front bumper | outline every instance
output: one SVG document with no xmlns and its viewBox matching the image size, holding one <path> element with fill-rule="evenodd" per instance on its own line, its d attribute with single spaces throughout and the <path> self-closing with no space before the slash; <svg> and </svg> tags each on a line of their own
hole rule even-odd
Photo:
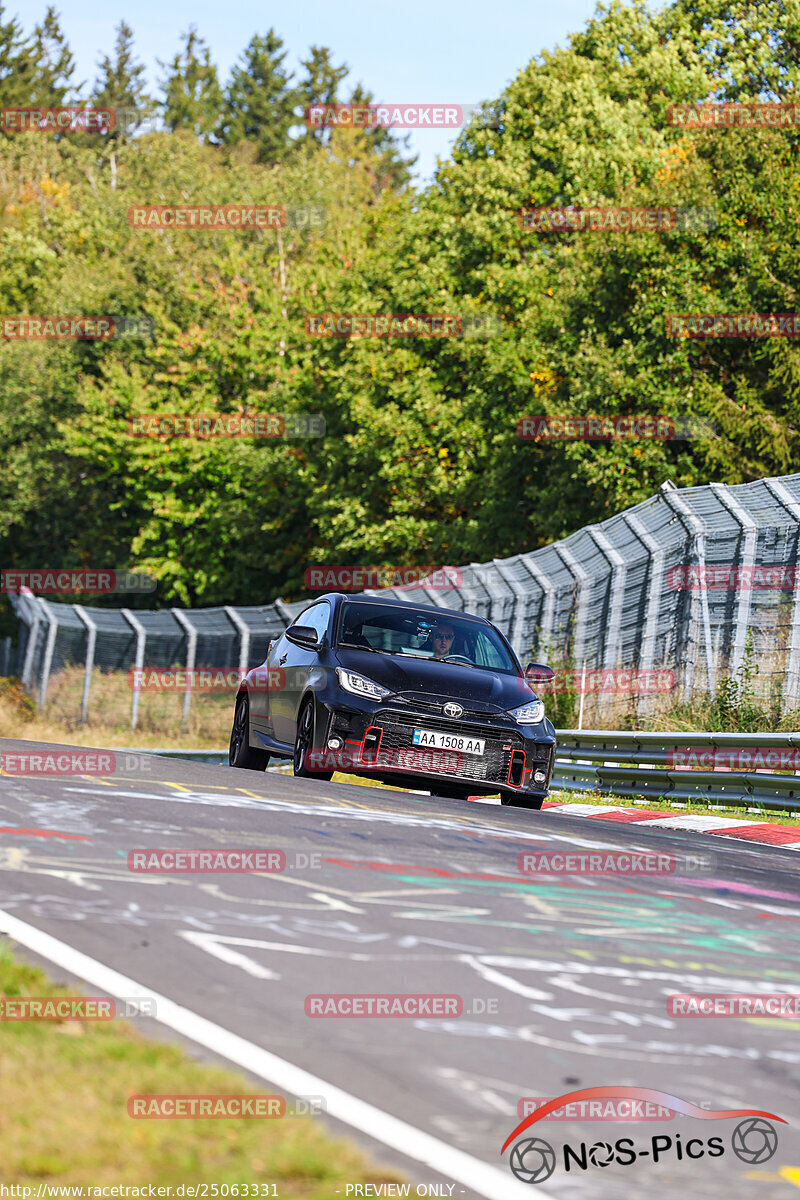
<svg viewBox="0 0 800 1200">
<path fill-rule="evenodd" d="M 379 704 L 354 697 L 354 705 L 327 707 L 328 720 L 320 725 L 325 731 L 324 749 L 329 749 L 332 740 L 342 744 L 332 751 L 337 757 L 336 769 L 400 784 L 403 777 L 412 780 L 433 776 L 449 784 L 468 787 L 476 794 L 492 794 L 502 789 L 540 797 L 547 794 L 553 769 L 556 737 L 554 728 L 546 718 L 537 726 L 521 727 L 509 718 L 464 717 L 453 719 L 389 700 Z M 476 755 L 448 749 L 421 748 L 413 744 L 414 730 L 420 728 L 464 738 L 482 738 L 485 742 L 484 755 Z"/>
</svg>

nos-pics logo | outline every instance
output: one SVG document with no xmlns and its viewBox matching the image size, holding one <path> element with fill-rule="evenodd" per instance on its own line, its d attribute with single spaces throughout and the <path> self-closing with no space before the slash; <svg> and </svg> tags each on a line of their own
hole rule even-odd
<svg viewBox="0 0 800 1200">
<path fill-rule="evenodd" d="M 511 1133 L 501 1149 L 501 1154 L 534 1124 L 567 1104 L 587 1100 L 609 1098 L 654 1102 L 678 1113 L 705 1121 L 717 1121 L 741 1118 L 730 1136 L 730 1152 L 749 1165 L 759 1165 L 771 1159 L 777 1150 L 778 1134 L 772 1122 L 786 1123 L 782 1117 L 759 1110 L 706 1110 L 668 1093 L 648 1088 L 607 1086 L 577 1090 L 549 1100 L 524 1119 Z M 630 1137 L 619 1138 L 612 1142 L 599 1140 L 590 1145 L 582 1141 L 577 1147 L 567 1144 L 562 1146 L 563 1166 L 566 1172 L 603 1168 L 613 1164 L 629 1166 L 641 1158 L 657 1163 L 665 1159 L 674 1162 L 722 1157 L 727 1151 L 724 1136 L 696 1137 L 683 1140 L 680 1132 L 656 1134 L 639 1145 Z M 550 1143 L 538 1136 L 528 1136 L 516 1142 L 509 1157 L 509 1166 L 513 1174 L 525 1184 L 539 1184 L 549 1179 L 556 1169 L 558 1154 Z"/>
</svg>

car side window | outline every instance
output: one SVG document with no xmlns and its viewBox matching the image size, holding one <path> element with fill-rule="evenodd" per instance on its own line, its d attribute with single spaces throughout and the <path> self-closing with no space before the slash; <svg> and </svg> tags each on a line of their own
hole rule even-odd
<svg viewBox="0 0 800 1200">
<path fill-rule="evenodd" d="M 321 602 L 312 606 L 301 614 L 293 624 L 301 626 L 307 626 L 313 628 L 317 634 L 318 641 L 328 629 L 330 614 L 330 605 L 326 602 Z"/>
</svg>

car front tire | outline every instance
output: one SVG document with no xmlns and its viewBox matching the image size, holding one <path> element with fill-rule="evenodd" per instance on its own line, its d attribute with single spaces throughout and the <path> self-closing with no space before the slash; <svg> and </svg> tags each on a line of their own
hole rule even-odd
<svg viewBox="0 0 800 1200">
<path fill-rule="evenodd" d="M 325 782 L 330 781 L 333 775 L 333 771 L 320 771 L 310 769 L 308 765 L 308 756 L 315 751 L 314 743 L 315 731 L 315 709 L 313 700 L 309 699 L 304 703 L 298 718 L 293 761 L 293 772 L 296 777 L 307 778 L 312 778 Z"/>
<path fill-rule="evenodd" d="M 249 700 L 246 693 L 242 693 L 237 697 L 229 749 L 229 763 L 230 767 L 259 771 L 263 772 L 267 767 L 269 760 L 268 752 L 249 746 Z"/>
</svg>

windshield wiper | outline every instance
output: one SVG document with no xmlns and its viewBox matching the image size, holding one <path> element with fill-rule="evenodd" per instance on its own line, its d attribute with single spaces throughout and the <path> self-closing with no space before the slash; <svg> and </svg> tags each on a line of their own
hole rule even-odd
<svg viewBox="0 0 800 1200">
<path fill-rule="evenodd" d="M 377 652 L 375 648 L 368 643 L 359 644 L 341 641 L 337 644 L 342 647 L 362 649 L 366 649 L 373 652 Z"/>
</svg>

